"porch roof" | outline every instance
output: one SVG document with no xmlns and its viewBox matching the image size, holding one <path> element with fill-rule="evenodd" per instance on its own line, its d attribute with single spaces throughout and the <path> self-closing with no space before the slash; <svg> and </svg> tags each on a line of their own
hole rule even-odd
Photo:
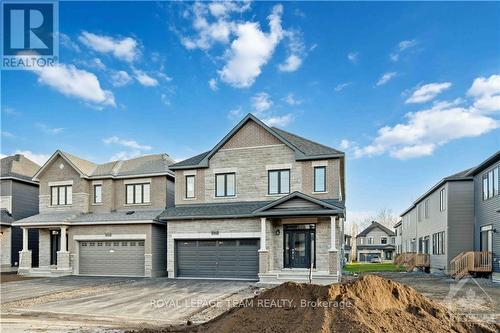
<svg viewBox="0 0 500 333">
<path fill-rule="evenodd" d="M 1 209 L 0 222 L 1 226 L 11 226 L 12 222 L 14 222 L 14 219 L 10 213 L 5 209 Z"/>
<path fill-rule="evenodd" d="M 179 205 L 167 208 L 158 218 L 165 221 L 174 220 L 210 219 L 223 218 L 243 218 L 247 217 L 286 216 L 344 215 L 344 202 L 333 199 L 327 199 L 321 200 L 296 192 L 293 193 L 274 201 L 251 201 L 245 202 L 223 203 L 193 204 Z M 277 208 L 282 204 L 293 199 L 300 199 L 312 204 L 308 206 L 300 206 L 285 208 Z"/>
<path fill-rule="evenodd" d="M 357 250 L 374 250 L 378 249 L 383 250 L 395 250 L 395 246 L 390 244 L 372 244 L 368 245 L 358 245 L 356 246 Z"/>
</svg>

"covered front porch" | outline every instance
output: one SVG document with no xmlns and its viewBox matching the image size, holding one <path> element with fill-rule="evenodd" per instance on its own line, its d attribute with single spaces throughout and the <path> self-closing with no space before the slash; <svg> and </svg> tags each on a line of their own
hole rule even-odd
<svg viewBox="0 0 500 333">
<path fill-rule="evenodd" d="M 68 225 L 56 225 L 32 226 L 22 226 L 23 240 L 22 249 L 19 253 L 19 263 L 18 274 L 29 276 L 60 276 L 73 274 L 70 262 L 70 253 L 68 250 Z M 30 229 L 36 229 L 39 234 L 39 256 L 38 267 L 34 267 L 32 257 L 32 251 L 28 249 L 28 234 Z"/>
<path fill-rule="evenodd" d="M 339 282 L 341 274 L 343 222 L 344 213 L 342 208 L 325 202 L 298 194 L 295 198 L 287 198 L 282 202 L 277 201 L 267 207 L 263 207 L 256 213 L 261 216 L 259 260 L 259 284 L 278 284 L 286 281 L 309 282 L 320 284 L 329 284 Z"/>
</svg>

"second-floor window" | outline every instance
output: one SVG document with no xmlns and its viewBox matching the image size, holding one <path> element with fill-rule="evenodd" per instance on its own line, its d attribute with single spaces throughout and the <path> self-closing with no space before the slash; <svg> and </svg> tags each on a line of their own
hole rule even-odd
<svg viewBox="0 0 500 333">
<path fill-rule="evenodd" d="M 387 244 L 387 238 L 385 237 L 381 237 L 381 244 Z"/>
<path fill-rule="evenodd" d="M 368 244 L 373 244 L 374 242 L 374 241 L 373 237 L 369 237 L 368 240 Z"/>
<path fill-rule="evenodd" d="M 446 209 L 446 189 L 444 188 L 440 190 L 440 211 L 445 211 Z"/>
<path fill-rule="evenodd" d="M 427 220 L 430 216 L 430 199 L 426 199 L 424 205 L 424 209 L 425 217 Z"/>
<path fill-rule="evenodd" d="M 72 186 L 70 185 L 64 185 L 62 186 L 51 186 L 51 204 L 52 206 L 63 205 L 71 205 L 72 203 Z"/>
<path fill-rule="evenodd" d="M 318 167 L 314 167 L 314 192 L 326 192 L 326 168 L 325 166 L 322 166 Z"/>
<path fill-rule="evenodd" d="M 286 194 L 290 192 L 290 170 L 272 170 L 268 172 L 268 194 Z"/>
<path fill-rule="evenodd" d="M 93 186 L 94 192 L 94 198 L 93 202 L 97 204 L 98 203 L 102 203 L 102 184 L 97 184 Z"/>
<path fill-rule="evenodd" d="M 215 193 L 216 197 L 230 197 L 236 195 L 236 178 L 235 173 L 225 173 L 223 174 L 216 174 L 215 177 Z"/>
<path fill-rule="evenodd" d="M 499 178 L 499 173 L 500 167 L 495 167 L 495 168 L 489 171 L 484 175 L 482 180 L 483 182 L 482 190 L 483 196 L 483 200 L 486 200 L 495 196 L 499 195 L 499 185 L 500 187 Z"/>
<path fill-rule="evenodd" d="M 150 202 L 150 183 L 144 183 L 140 184 L 126 184 L 126 204 L 142 204 Z"/>
<path fill-rule="evenodd" d="M 186 176 L 186 198 L 195 198 L 195 176 L 193 175 L 190 175 Z"/>
</svg>

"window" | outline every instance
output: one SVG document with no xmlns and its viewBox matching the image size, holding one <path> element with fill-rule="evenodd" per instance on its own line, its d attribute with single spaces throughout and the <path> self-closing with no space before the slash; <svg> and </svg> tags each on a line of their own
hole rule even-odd
<svg viewBox="0 0 500 333">
<path fill-rule="evenodd" d="M 387 237 L 381 237 L 381 244 L 387 244 Z"/>
<path fill-rule="evenodd" d="M 440 255 L 444 254 L 444 232 L 440 232 L 432 235 L 432 254 L 436 255 Z"/>
<path fill-rule="evenodd" d="M 485 226 L 481 227 L 480 232 L 480 250 L 483 251 L 487 251 L 491 252 L 492 250 L 492 240 L 493 230 L 492 225 L 487 225 L 489 226 Z"/>
<path fill-rule="evenodd" d="M 418 222 L 421 222 L 422 220 L 422 206 L 420 203 L 417 207 L 417 218 Z"/>
<path fill-rule="evenodd" d="M 144 183 L 140 184 L 126 184 L 126 204 L 142 204 L 150 202 L 150 183 Z"/>
<path fill-rule="evenodd" d="M 369 237 L 368 240 L 368 244 L 373 244 L 374 239 L 372 238 L 374 237 Z"/>
<path fill-rule="evenodd" d="M 360 238 L 359 243 L 361 245 L 365 244 L 364 243 L 364 238 Z"/>
<path fill-rule="evenodd" d="M 97 184 L 93 186 L 94 192 L 94 198 L 93 202 L 96 203 L 102 203 L 102 186 L 101 184 Z"/>
<path fill-rule="evenodd" d="M 500 167 L 497 167 L 487 172 L 483 177 L 482 182 L 482 186 L 483 200 L 486 200 L 495 196 L 499 195 L 499 171 Z"/>
<path fill-rule="evenodd" d="M 427 219 L 431 216 L 429 215 L 430 213 L 430 199 L 426 199 L 424 205 L 425 218 Z"/>
<path fill-rule="evenodd" d="M 446 189 L 444 188 L 440 190 L 440 211 L 445 211 L 446 209 Z"/>
<path fill-rule="evenodd" d="M 290 170 L 273 170 L 268 172 L 268 194 L 285 194 L 290 192 Z"/>
<path fill-rule="evenodd" d="M 391 237 L 391 244 L 395 244 L 396 242 L 396 238 L 395 237 Z"/>
<path fill-rule="evenodd" d="M 215 191 L 216 197 L 222 197 L 235 196 L 235 173 L 226 173 L 224 174 L 217 174 L 215 175 L 216 185 Z"/>
<path fill-rule="evenodd" d="M 72 186 L 70 185 L 65 185 L 63 186 L 51 186 L 51 205 L 55 206 L 58 205 L 71 205 L 72 203 Z"/>
<path fill-rule="evenodd" d="M 314 192 L 326 192 L 326 169 L 325 165 L 320 167 L 314 167 Z"/>
<path fill-rule="evenodd" d="M 195 187 L 195 176 L 193 175 L 190 175 L 186 176 L 186 198 L 194 198 L 195 196 L 195 190 L 194 185 Z"/>
</svg>

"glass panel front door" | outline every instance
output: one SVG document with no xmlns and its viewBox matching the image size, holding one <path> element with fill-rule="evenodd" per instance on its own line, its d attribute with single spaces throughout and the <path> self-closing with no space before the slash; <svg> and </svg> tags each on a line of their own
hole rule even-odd
<svg viewBox="0 0 500 333">
<path fill-rule="evenodd" d="M 301 228 L 302 225 L 294 225 L 289 227 L 285 225 L 284 244 L 284 268 L 310 268 L 311 263 L 315 264 L 315 230 L 314 226 L 307 225 L 309 228 Z"/>
</svg>

